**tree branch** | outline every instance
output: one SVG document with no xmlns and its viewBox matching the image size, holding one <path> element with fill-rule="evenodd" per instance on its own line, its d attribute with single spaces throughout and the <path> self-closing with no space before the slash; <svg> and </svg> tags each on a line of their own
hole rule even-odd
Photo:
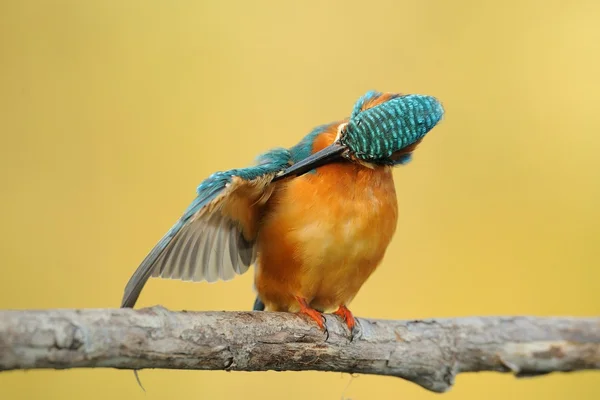
<svg viewBox="0 0 600 400">
<path fill-rule="evenodd" d="M 0 311 L 0 370 L 43 368 L 111 367 L 122 369 L 162 368 L 175 369 L 258 371 L 272 370 L 285 371 L 313 370 L 386 375 L 404 378 L 434 392 L 444 392 L 451 387 L 457 373 L 481 371 L 511 372 L 517 376 L 539 375 L 557 371 L 600 369 L 600 318 L 475 317 L 471 318 L 398 321 L 357 319 L 359 330 L 351 341 L 348 330 L 337 317 L 327 314 L 328 335 L 319 330 L 314 323 L 295 314 L 256 312 L 171 312 L 159 306 L 140 310 L 110 309 L 24 311 Z"/>
</svg>

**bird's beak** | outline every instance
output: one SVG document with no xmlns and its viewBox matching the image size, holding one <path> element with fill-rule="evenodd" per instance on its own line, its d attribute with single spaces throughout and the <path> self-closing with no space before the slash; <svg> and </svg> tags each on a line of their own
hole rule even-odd
<svg viewBox="0 0 600 400">
<path fill-rule="evenodd" d="M 273 181 L 278 180 L 292 176 L 300 176 L 316 168 L 342 159 L 342 155 L 346 151 L 346 147 L 338 142 L 334 142 L 334 143 L 304 159 L 293 165 L 274 178 Z"/>
</svg>

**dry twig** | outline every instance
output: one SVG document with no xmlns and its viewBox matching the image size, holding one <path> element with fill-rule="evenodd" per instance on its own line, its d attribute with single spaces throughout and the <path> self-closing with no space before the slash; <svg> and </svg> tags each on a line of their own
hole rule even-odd
<svg viewBox="0 0 600 400">
<path fill-rule="evenodd" d="M 0 370 L 52 368 L 110 367 L 124 369 L 156 368 L 252 371 L 276 370 L 281 371 L 317 370 L 397 376 L 406 379 L 434 392 L 444 392 L 451 387 L 457 373 L 481 371 L 511 372 L 518 376 L 540 375 L 552 372 L 600 369 L 600 318 L 474 317 L 470 318 L 399 321 L 358 319 L 359 331 L 351 342 L 347 328 L 335 316 L 327 315 L 328 336 L 311 322 L 295 314 L 256 312 L 172 312 L 158 306 L 140 310 L 118 309 L 0 311 Z"/>
</svg>

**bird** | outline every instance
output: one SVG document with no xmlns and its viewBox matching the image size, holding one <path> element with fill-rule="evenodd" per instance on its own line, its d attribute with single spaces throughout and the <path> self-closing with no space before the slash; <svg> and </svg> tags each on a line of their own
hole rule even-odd
<svg viewBox="0 0 600 400">
<path fill-rule="evenodd" d="M 335 313 L 352 332 L 357 321 L 348 307 L 363 285 L 381 263 L 396 230 L 398 211 L 396 192 L 392 171 L 394 167 L 407 164 L 427 133 L 443 119 L 444 108 L 438 99 L 428 95 L 381 92 L 370 90 L 356 101 L 349 117 L 317 126 L 291 148 L 276 147 L 260 155 L 252 166 L 216 172 L 201 182 L 196 191 L 196 196 L 180 218 L 148 253 L 126 284 L 121 308 L 133 308 L 144 286 L 150 277 L 200 282 L 227 281 L 245 273 L 254 265 L 255 311 L 271 311 L 292 312 L 304 315 L 325 330 L 323 313 Z"/>
</svg>

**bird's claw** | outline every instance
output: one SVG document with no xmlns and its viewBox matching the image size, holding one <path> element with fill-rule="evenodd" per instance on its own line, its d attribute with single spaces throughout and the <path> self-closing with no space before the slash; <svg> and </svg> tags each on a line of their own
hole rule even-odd
<svg viewBox="0 0 600 400">
<path fill-rule="evenodd" d="M 326 319 L 324 315 L 320 312 L 310 307 L 306 301 L 302 298 L 296 297 L 297 300 L 300 305 L 300 309 L 299 313 L 305 315 L 306 315 L 316 322 L 318 326 L 326 335 L 326 341 L 329 337 L 329 333 L 326 324 Z"/>
<path fill-rule="evenodd" d="M 358 323 L 356 323 L 354 327 L 351 329 L 350 334 L 350 342 L 353 342 L 354 339 L 357 338 L 360 333 L 360 330 L 358 326 Z"/>
<path fill-rule="evenodd" d="M 347 326 L 350 332 L 350 341 L 353 341 L 354 337 L 359 331 L 356 324 L 356 320 L 351 312 L 345 305 L 341 305 L 338 309 L 334 314 L 340 316 Z"/>
<path fill-rule="evenodd" d="M 352 331 L 356 324 L 356 323 L 355 319 L 351 312 L 346 306 L 342 305 L 333 313 L 341 317 L 348 327 L 350 331 Z"/>
<path fill-rule="evenodd" d="M 301 309 L 299 313 L 305 315 L 306 315 L 316 322 L 320 329 L 322 330 L 326 329 L 325 326 L 325 319 L 323 315 L 319 312 L 316 310 L 310 308 L 308 309 Z"/>
</svg>

